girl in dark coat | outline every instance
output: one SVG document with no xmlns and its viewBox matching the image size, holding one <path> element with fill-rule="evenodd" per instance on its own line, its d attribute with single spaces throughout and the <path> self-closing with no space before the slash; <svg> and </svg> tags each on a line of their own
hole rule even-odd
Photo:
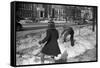
<svg viewBox="0 0 100 68">
<path fill-rule="evenodd" d="M 44 62 L 44 56 L 47 55 L 54 56 L 52 57 L 54 60 L 54 57 L 61 53 L 59 48 L 57 40 L 59 36 L 58 32 L 55 28 L 55 24 L 52 22 L 48 24 L 48 29 L 46 30 L 47 34 L 47 35 L 43 40 L 38 43 L 42 44 L 40 43 L 45 43 L 46 41 L 46 43 L 41 52 L 42 52 L 42 55 L 41 60 L 43 64 Z"/>
</svg>

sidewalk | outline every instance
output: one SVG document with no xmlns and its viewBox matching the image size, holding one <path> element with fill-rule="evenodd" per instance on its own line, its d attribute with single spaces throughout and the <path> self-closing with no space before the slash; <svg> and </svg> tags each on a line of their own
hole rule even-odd
<svg viewBox="0 0 100 68">
<path fill-rule="evenodd" d="M 33 23 L 31 24 L 22 24 L 23 27 L 40 27 L 47 26 L 49 24 L 47 23 Z M 56 26 L 63 25 L 66 23 L 55 23 Z"/>
</svg>

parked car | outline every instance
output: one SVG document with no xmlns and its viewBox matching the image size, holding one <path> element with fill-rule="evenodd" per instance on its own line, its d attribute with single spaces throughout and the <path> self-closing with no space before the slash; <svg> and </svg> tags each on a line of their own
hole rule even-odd
<svg viewBox="0 0 100 68">
<path fill-rule="evenodd" d="M 40 23 L 48 23 L 50 21 L 48 20 L 44 20 L 40 21 Z"/>
<path fill-rule="evenodd" d="M 19 21 L 20 24 L 26 24 L 33 23 L 33 21 L 31 20 L 32 19 L 26 18 Z"/>
</svg>

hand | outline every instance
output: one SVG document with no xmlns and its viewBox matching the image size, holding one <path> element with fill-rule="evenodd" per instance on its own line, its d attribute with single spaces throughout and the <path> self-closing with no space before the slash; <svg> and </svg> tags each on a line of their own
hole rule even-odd
<svg viewBox="0 0 100 68">
<path fill-rule="evenodd" d="M 39 44 L 42 44 L 42 41 L 39 41 Z"/>
<path fill-rule="evenodd" d="M 62 38 L 62 35 L 59 37 Z"/>
</svg>

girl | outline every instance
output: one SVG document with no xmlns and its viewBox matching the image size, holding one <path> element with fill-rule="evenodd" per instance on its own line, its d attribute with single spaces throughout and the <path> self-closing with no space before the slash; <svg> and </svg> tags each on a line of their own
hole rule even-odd
<svg viewBox="0 0 100 68">
<path fill-rule="evenodd" d="M 44 39 L 39 42 L 41 45 L 41 43 L 45 43 L 46 41 L 46 43 L 42 50 L 41 49 L 42 55 L 41 60 L 43 64 L 44 62 L 44 56 L 46 55 L 50 55 L 52 59 L 53 58 L 54 60 L 54 57 L 61 53 L 59 48 L 57 40 L 59 37 L 58 31 L 56 30 L 54 22 L 50 21 L 48 25 L 48 29 L 46 31 L 47 35 Z"/>
</svg>

